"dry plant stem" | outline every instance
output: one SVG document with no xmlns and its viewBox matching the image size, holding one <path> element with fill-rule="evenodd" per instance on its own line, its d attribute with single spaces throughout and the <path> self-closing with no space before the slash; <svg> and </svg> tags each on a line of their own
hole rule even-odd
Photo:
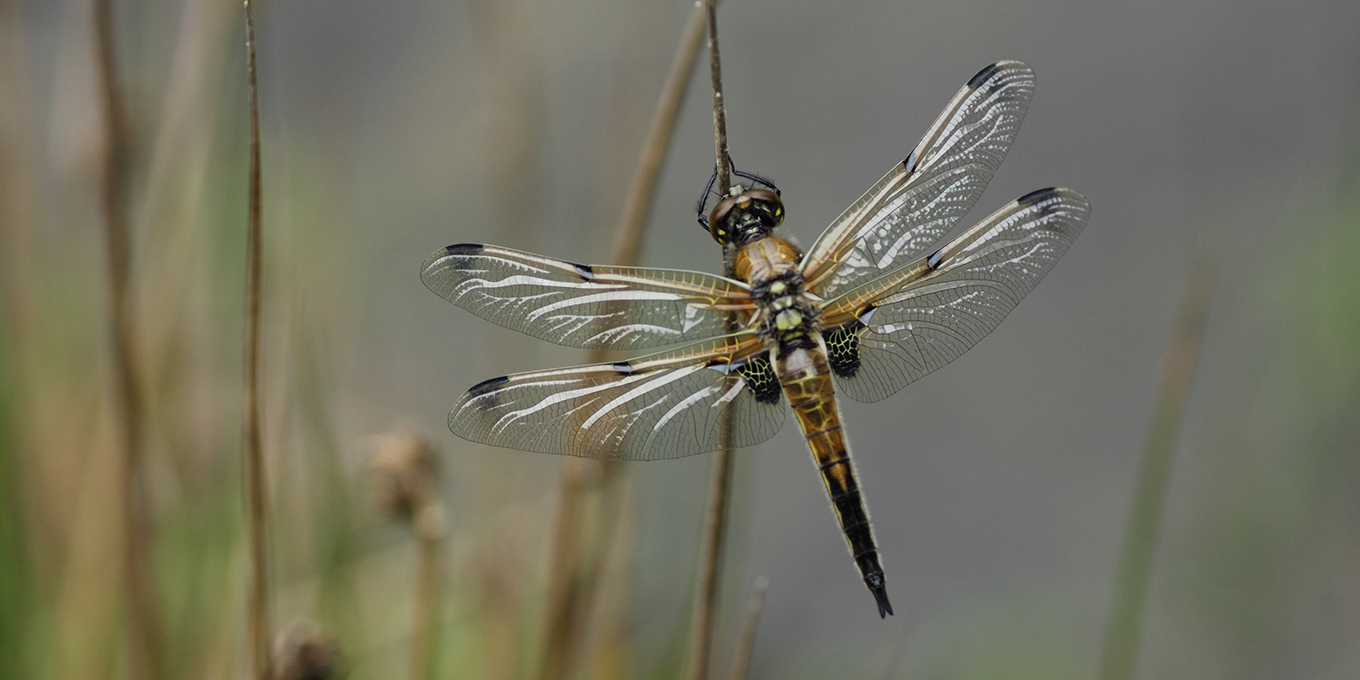
<svg viewBox="0 0 1360 680">
<path fill-rule="evenodd" d="M 573 459 L 566 461 L 554 534 L 543 657 L 538 677 L 546 679 L 564 677 L 569 674 L 573 660 L 573 651 L 581 641 L 585 620 L 594 601 L 594 577 L 598 570 L 582 565 L 579 553 L 582 505 L 591 488 L 602 488 L 606 494 L 617 487 L 622 471 L 618 464 Z M 669 151 L 679 113 L 693 73 L 693 66 L 704 34 L 705 14 L 701 5 L 697 4 L 688 22 L 659 99 L 616 230 L 612 263 L 620 265 L 636 265 L 639 259 L 643 230 L 653 205 L 660 168 Z M 605 516 L 606 525 L 601 531 L 599 558 L 612 542 L 615 518 Z M 593 352 L 588 362 L 605 361 L 605 352 Z"/>
<path fill-rule="evenodd" d="M 715 147 L 718 173 L 717 184 L 720 194 L 725 193 L 730 186 L 730 170 L 729 151 L 725 120 L 720 60 L 716 22 L 716 0 L 703 0 L 707 16 L 709 44 L 711 83 L 712 83 L 715 136 Z"/>
<path fill-rule="evenodd" d="M 720 425 L 723 445 L 714 460 L 714 475 L 710 491 L 710 504 L 707 515 L 691 634 L 689 677 L 693 680 L 707 679 L 712 649 L 712 641 L 729 504 L 733 458 L 730 442 L 732 427 L 729 409 L 724 408 Z M 715 0 L 704 0 L 707 16 L 714 115 L 716 163 L 720 190 L 725 193 L 730 184 L 728 149 L 726 133 L 716 21 Z M 724 257 L 726 275 L 731 276 L 730 258 Z"/>
<path fill-rule="evenodd" d="M 251 573 L 247 625 L 248 667 L 255 678 L 267 680 L 271 674 L 268 589 L 267 506 L 259 396 L 260 315 L 262 236 L 260 133 L 252 2 L 244 0 L 249 95 L 250 149 L 248 192 L 247 276 L 245 333 L 244 456 L 246 503 L 250 528 Z"/>
<path fill-rule="evenodd" d="M 748 608 L 746 620 L 740 637 L 737 642 L 730 680 L 746 680 L 749 673 L 749 664 L 761 615 L 768 582 L 764 577 L 759 577 L 756 581 Z"/>
<path fill-rule="evenodd" d="M 731 447 L 726 445 L 716 455 L 702 549 L 699 578 L 692 624 L 689 676 L 692 680 L 703 680 L 707 678 L 712 649 L 713 628 L 721 575 L 722 557 L 729 504 L 733 459 Z M 722 423 L 723 435 L 730 435 L 731 426 L 725 409 Z"/>
<path fill-rule="evenodd" d="M 1133 677 L 1159 525 L 1177 436 L 1207 317 L 1214 267 L 1210 257 L 1202 253 L 1187 283 L 1161 370 L 1137 480 L 1114 593 L 1108 617 L 1099 675 L 1100 680 L 1128 680 Z"/>
<path fill-rule="evenodd" d="M 127 591 L 129 659 L 133 678 L 161 678 L 159 646 L 160 633 L 150 553 L 150 527 L 148 501 L 141 474 L 144 446 L 143 398 L 137 365 L 135 318 L 131 303 L 131 249 L 128 219 L 129 203 L 128 192 L 131 157 L 130 130 L 117 73 L 111 0 L 96 0 L 93 6 L 97 47 L 96 54 L 104 112 L 105 151 L 102 170 L 102 197 L 107 238 L 108 270 L 110 278 L 112 339 L 114 351 L 114 405 L 121 429 L 124 458 L 121 469 L 122 509 L 124 532 L 124 567 Z"/>
<path fill-rule="evenodd" d="M 440 596 L 439 575 L 441 570 L 443 545 L 443 531 L 429 527 L 421 527 L 417 521 L 417 530 L 419 541 L 419 560 L 414 609 L 414 630 L 412 644 L 412 664 L 411 677 L 415 680 L 430 680 L 432 676 L 432 660 L 434 628 L 438 617 Z M 437 505 L 430 510 L 440 512 Z"/>
</svg>

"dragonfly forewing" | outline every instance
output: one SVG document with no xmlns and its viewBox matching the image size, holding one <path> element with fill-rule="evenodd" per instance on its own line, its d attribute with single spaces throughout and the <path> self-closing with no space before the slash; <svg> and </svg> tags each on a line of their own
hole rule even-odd
<svg viewBox="0 0 1360 680">
<path fill-rule="evenodd" d="M 747 315 L 752 307 L 748 288 L 740 282 L 708 274 L 679 270 L 583 265 L 494 246 L 478 244 L 457 244 L 434 252 L 422 267 L 422 280 L 434 292 L 457 305 L 496 324 L 562 345 L 590 349 L 628 349 L 653 347 L 716 337 L 726 332 L 728 314 Z"/>
<path fill-rule="evenodd" d="M 1089 219 L 1090 207 L 1085 198 L 1071 189 L 1049 188 L 1018 198 L 930 255 L 828 302 L 823 310 L 829 326 L 824 332 L 840 389 L 854 400 L 870 402 L 885 398 L 915 380 L 952 361 L 989 334 L 1033 287 L 1047 274 L 1075 240 Z"/>
<path fill-rule="evenodd" d="M 828 298 L 897 268 L 899 262 L 908 261 L 928 251 L 973 206 L 1004 159 L 1018 131 L 1035 89 L 1034 73 L 1026 63 L 1002 60 L 979 71 L 955 96 L 911 154 L 834 221 L 807 253 L 803 270 L 809 289 Z"/>
</svg>

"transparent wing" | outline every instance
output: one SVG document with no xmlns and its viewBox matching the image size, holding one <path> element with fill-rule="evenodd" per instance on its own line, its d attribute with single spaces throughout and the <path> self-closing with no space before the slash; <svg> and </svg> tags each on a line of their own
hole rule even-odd
<svg viewBox="0 0 1360 680">
<path fill-rule="evenodd" d="M 824 336 L 839 389 L 853 399 L 866 402 L 878 401 L 958 357 L 987 335 L 1050 270 L 1077 237 L 1089 219 L 1090 206 L 1083 196 L 1069 189 L 1049 187 L 1017 199 L 938 250 L 889 275 L 848 292 L 824 305 Z"/>
<path fill-rule="evenodd" d="M 676 270 L 581 265 L 495 246 L 475 244 L 456 244 L 432 253 L 422 268 L 422 281 L 436 294 L 490 322 L 562 345 L 593 349 L 619 349 L 642 348 L 715 337 L 728 332 L 726 321 L 729 312 L 740 316 L 752 307 L 748 286 L 737 281 L 702 273 Z"/>
<path fill-rule="evenodd" d="M 732 422 L 730 447 L 750 446 L 765 441 L 778 432 L 787 411 L 759 338 L 751 333 L 734 335 L 631 361 L 517 374 L 485 381 L 463 394 L 449 415 L 449 427 L 456 435 L 475 442 L 522 450 L 612 460 L 654 460 L 675 458 L 723 449 L 724 411 Z"/>
<path fill-rule="evenodd" d="M 979 71 L 955 96 L 911 154 L 849 208 L 819 238 L 804 258 L 803 271 L 810 289 L 827 299 L 875 278 L 926 252 L 973 206 L 1006 156 L 1024 117 L 1035 87 L 1034 73 L 1026 63 L 1002 60 Z"/>
</svg>

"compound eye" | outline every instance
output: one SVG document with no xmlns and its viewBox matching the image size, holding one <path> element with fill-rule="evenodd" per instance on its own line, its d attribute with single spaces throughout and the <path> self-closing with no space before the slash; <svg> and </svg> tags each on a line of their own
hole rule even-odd
<svg viewBox="0 0 1360 680">
<path fill-rule="evenodd" d="M 743 195 L 748 198 L 751 202 L 760 206 L 771 218 L 775 227 L 781 225 L 784 217 L 784 210 L 782 201 L 776 193 L 766 189 L 754 188 L 746 191 Z"/>
<path fill-rule="evenodd" d="M 710 234 L 715 241 L 719 244 L 725 246 L 729 244 L 730 238 L 724 227 L 719 222 L 710 222 Z"/>
<path fill-rule="evenodd" d="M 722 200 L 715 205 L 709 216 L 709 228 L 712 238 L 720 244 L 725 246 L 731 243 L 731 235 L 728 230 L 727 221 L 732 211 L 742 199 L 743 194 L 738 194 Z"/>
</svg>

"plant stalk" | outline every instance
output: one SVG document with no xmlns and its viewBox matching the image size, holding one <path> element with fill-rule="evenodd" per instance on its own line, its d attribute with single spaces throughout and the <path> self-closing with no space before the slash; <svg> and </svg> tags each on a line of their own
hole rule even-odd
<svg viewBox="0 0 1360 680">
<path fill-rule="evenodd" d="M 730 498 L 733 463 L 731 410 L 724 406 L 720 422 L 722 447 L 716 454 L 710 492 L 710 503 L 706 520 L 691 633 L 689 676 L 692 680 L 706 680 L 709 674 L 716 609 L 720 587 L 722 560 Z M 716 19 L 716 0 L 704 0 L 708 29 L 711 80 L 713 95 L 717 180 L 720 194 L 725 194 L 730 185 L 730 163 L 726 131 Z M 732 277 L 731 259 L 724 255 L 724 274 Z M 729 318 L 729 326 L 735 326 L 735 318 Z"/>
<path fill-rule="evenodd" d="M 111 331 L 114 354 L 114 407 L 121 431 L 123 456 L 119 482 L 122 489 L 123 553 L 127 600 L 129 663 L 134 678 L 161 678 L 159 613 L 155 598 L 155 579 L 151 557 L 151 536 L 149 500 L 142 475 L 145 442 L 144 402 L 138 364 L 136 318 L 132 305 L 131 244 L 129 221 L 129 190 L 132 161 L 131 132 L 117 71 L 111 0 L 96 0 L 93 6 L 99 83 L 103 105 L 105 141 L 101 188 L 107 244 L 109 286 L 111 298 Z"/>
<path fill-rule="evenodd" d="M 252 676 L 261 680 L 268 680 L 272 675 L 268 570 L 267 493 L 260 408 L 260 305 L 262 278 L 262 219 L 261 150 L 256 59 L 251 0 L 243 0 L 246 35 L 250 131 L 247 230 L 247 281 L 245 319 L 244 457 L 246 505 L 250 530 L 251 573 L 247 622 L 247 664 Z"/>
<path fill-rule="evenodd" d="M 1119 569 L 1107 622 L 1098 678 L 1102 680 L 1131 680 L 1134 673 L 1155 552 L 1158 530 L 1176 444 L 1209 308 L 1214 268 L 1212 258 L 1206 253 L 1199 257 L 1187 282 L 1162 364 L 1127 526 Z"/>
</svg>

